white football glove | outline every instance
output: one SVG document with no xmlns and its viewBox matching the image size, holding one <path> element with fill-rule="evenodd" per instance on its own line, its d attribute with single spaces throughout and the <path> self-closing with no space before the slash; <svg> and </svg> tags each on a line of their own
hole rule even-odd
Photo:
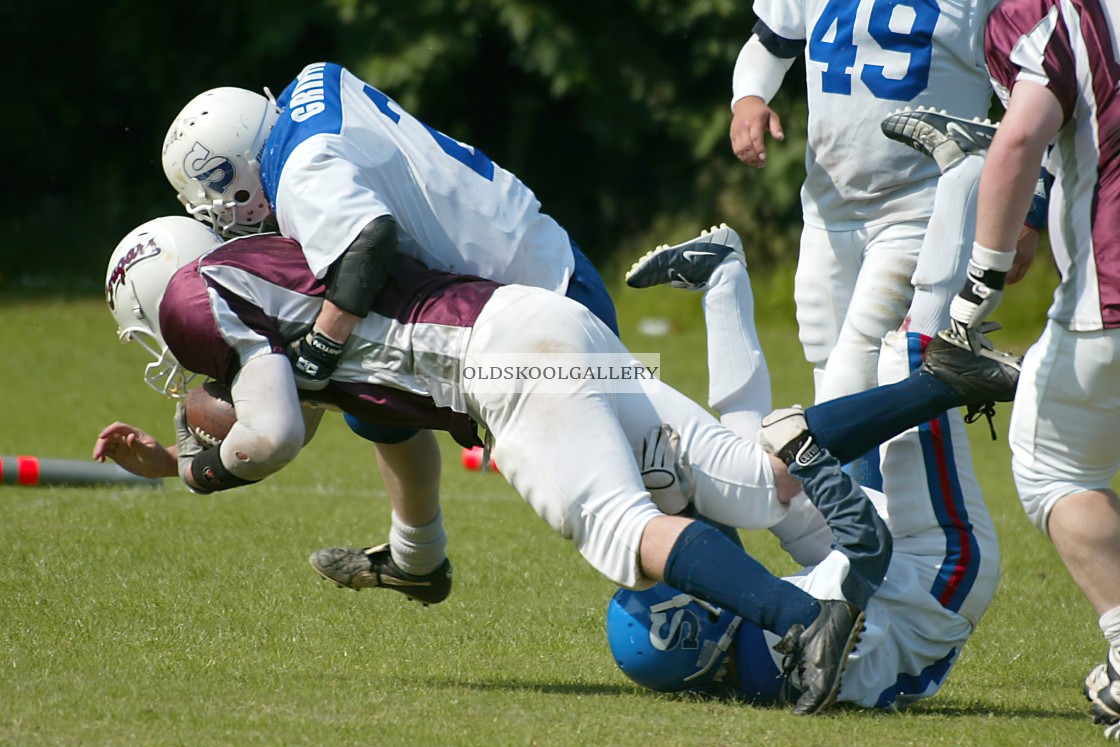
<svg viewBox="0 0 1120 747">
<path fill-rule="evenodd" d="M 679 514 L 691 504 L 694 488 L 690 469 L 680 452 L 680 435 L 668 425 L 663 424 L 654 428 L 642 443 L 641 450 L 637 455 L 643 483 L 657 506 L 663 513 L 671 515 Z"/>
<path fill-rule="evenodd" d="M 1014 262 L 1015 252 L 995 251 L 974 243 L 973 253 L 968 265 L 965 285 L 950 305 L 951 326 L 954 333 L 962 340 L 966 340 L 974 353 L 978 353 L 983 347 L 980 326 L 992 313 L 1000 302 L 1006 277 Z"/>
</svg>

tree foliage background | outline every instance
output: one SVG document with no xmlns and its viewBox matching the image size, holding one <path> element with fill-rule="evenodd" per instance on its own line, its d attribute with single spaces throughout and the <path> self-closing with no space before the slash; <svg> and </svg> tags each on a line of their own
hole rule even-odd
<svg viewBox="0 0 1120 747">
<path fill-rule="evenodd" d="M 0 9 L 0 38 L 6 51 L 4 141 L 8 147 L 7 198 L 0 202 L 0 289 L 97 290 L 108 255 L 122 236 L 144 220 L 181 210 L 162 174 L 158 152 L 174 114 L 195 94 L 227 84 L 279 93 L 307 62 L 337 61 L 394 98 L 428 124 L 477 147 L 521 177 L 589 254 L 601 264 L 623 263 L 622 248 L 631 251 L 726 219 L 750 241 L 752 261 L 793 256 L 800 225 L 798 190 L 804 171 L 804 97 L 801 69 L 792 70 L 774 107 L 784 113 L 787 140 L 771 151 L 771 163 L 760 173 L 739 164 L 727 142 L 733 64 L 756 19 L 742 0 L 613 0 L 602 2 L 551 0 L 302 0 L 170 3 L 123 0 L 81 4 L 61 0 L 7 0 Z"/>
</svg>

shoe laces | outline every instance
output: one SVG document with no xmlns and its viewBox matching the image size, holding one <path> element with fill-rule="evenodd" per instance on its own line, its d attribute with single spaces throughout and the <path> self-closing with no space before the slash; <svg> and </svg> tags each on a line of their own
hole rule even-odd
<svg viewBox="0 0 1120 747">
<path fill-rule="evenodd" d="M 982 417 L 986 417 L 991 437 L 993 441 L 998 441 L 997 434 L 994 424 L 995 406 L 993 402 L 987 402 L 982 404 L 975 404 L 967 406 L 964 422 L 968 424 L 974 423 Z"/>
<path fill-rule="evenodd" d="M 779 703 L 784 706 L 797 697 L 796 689 L 793 685 L 792 678 L 794 673 L 801 674 L 802 656 L 802 648 L 800 641 L 804 628 L 799 624 L 793 626 L 782 639 L 774 646 L 774 650 L 783 654 L 781 666 L 782 682 L 779 694 Z"/>
</svg>

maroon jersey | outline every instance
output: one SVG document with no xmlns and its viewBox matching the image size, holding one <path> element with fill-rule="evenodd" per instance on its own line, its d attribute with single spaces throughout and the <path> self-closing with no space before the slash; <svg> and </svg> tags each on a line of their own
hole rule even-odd
<svg viewBox="0 0 1120 747">
<path fill-rule="evenodd" d="M 986 31 L 986 55 L 994 86 L 1006 106 L 1011 88 L 1022 79 L 1046 86 L 1060 102 L 1066 121 L 1049 156 L 1048 169 L 1055 175 L 1050 204 L 1050 241 L 1062 279 L 1048 316 L 1075 331 L 1120 327 L 1120 154 L 1120 106 L 1117 101 L 1120 68 L 1114 31 L 1113 4 L 1096 0 L 1003 0 L 990 15 Z"/>
<path fill-rule="evenodd" d="M 492 281 L 430 270 L 415 260 L 400 254 L 394 259 L 388 282 L 350 338 L 331 384 L 324 391 L 311 393 L 312 399 L 332 404 L 365 421 L 381 425 L 449 431 L 463 445 L 478 444 L 476 431 L 459 394 L 461 363 L 473 324 L 498 285 Z M 306 334 L 320 311 L 326 290 L 325 284 L 313 275 L 297 242 L 273 234 L 235 239 L 179 270 L 171 280 L 160 305 L 160 327 L 167 346 L 183 367 L 228 385 L 240 367 L 255 356 L 273 353 L 284 354 L 288 343 Z"/>
</svg>

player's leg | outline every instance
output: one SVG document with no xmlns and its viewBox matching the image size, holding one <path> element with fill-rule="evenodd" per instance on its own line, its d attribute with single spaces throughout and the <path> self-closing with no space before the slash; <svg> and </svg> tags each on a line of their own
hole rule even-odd
<svg viewBox="0 0 1120 747">
<path fill-rule="evenodd" d="M 864 236 L 858 231 L 829 231 L 806 225 L 802 232 L 794 288 L 794 295 L 799 334 L 806 359 L 814 368 L 814 376 L 817 392 L 816 401 L 823 401 L 820 391 L 827 361 L 837 343 L 853 294 L 860 271 L 864 247 Z"/>
<path fill-rule="evenodd" d="M 880 449 L 885 498 L 883 512 L 889 517 L 896 548 L 920 556 L 925 552 L 933 570 L 925 581 L 927 591 L 951 612 L 958 612 L 976 624 L 991 602 L 998 581 L 1000 558 L 996 533 L 973 468 L 965 424 L 958 409 L 952 408 L 927 422 L 922 423 L 885 442 Z M 895 333 L 888 334 L 880 356 L 880 379 L 893 382 L 920 369 L 925 339 L 916 333 Z M 927 554 L 930 547 L 937 550 L 931 555 Z"/>
<path fill-rule="evenodd" d="M 1095 610 L 1110 650 L 1105 664 L 1094 670 L 1086 681 L 1086 692 L 1093 702 L 1094 715 L 1109 724 L 1120 720 L 1120 584 L 1111 570 L 1120 567 L 1120 503 L 1109 485 L 1120 468 L 1120 455 L 1115 446 L 1120 440 L 1120 381 L 1116 361 L 1120 359 L 1120 334 L 1115 330 L 1075 333 L 1051 321 L 1024 359 L 1022 383 L 1011 418 L 1012 469 L 1021 500 L 1032 523 L 1050 537 L 1069 572 Z"/>
<path fill-rule="evenodd" d="M 658 510 L 645 487 L 634 456 L 644 436 L 663 422 L 662 414 L 643 391 L 611 392 L 608 384 L 590 379 L 566 379 L 564 395 L 556 396 L 557 383 L 528 379 L 507 390 L 469 379 L 463 387 L 472 411 L 495 437 L 495 458 L 502 467 L 502 474 L 552 528 L 573 541 L 582 555 L 599 571 L 621 585 L 635 588 L 666 578 L 679 589 L 734 611 L 782 635 L 797 625 L 810 629 L 821 615 L 821 604 L 770 574 L 719 530 L 682 517 L 668 517 Z M 510 287 L 501 289 L 476 323 L 464 365 L 484 366 L 488 357 L 522 351 L 563 349 L 585 364 L 594 355 L 626 355 L 625 347 L 603 325 L 593 323 L 586 309 L 524 289 Z M 702 408 L 659 382 L 644 382 L 676 407 L 687 407 L 701 427 L 721 432 L 735 468 L 729 478 L 746 503 L 778 502 L 768 458 L 754 445 L 739 440 Z M 707 483 L 706 463 L 701 461 L 695 481 Z"/>
<path fill-rule="evenodd" d="M 378 587 L 394 589 L 426 604 L 439 603 L 449 595 L 451 587 L 451 565 L 446 554 L 447 539 L 439 504 L 440 453 L 435 435 L 429 431 L 399 431 L 400 441 L 391 436 L 388 428 L 374 430 L 374 425 L 354 419 L 352 427 L 383 439 L 375 445 L 380 471 L 392 508 L 389 542 L 364 549 L 335 547 L 318 550 L 308 559 L 313 568 L 323 576 L 339 585 L 355 589 Z"/>
<path fill-rule="evenodd" d="M 884 334 L 900 326 L 909 307 L 913 291 L 910 284 L 924 232 L 924 222 L 913 221 L 889 224 L 868 229 L 862 262 L 848 308 L 816 394 L 816 401 L 820 402 L 868 389 L 876 384 L 878 352 Z"/>
<path fill-rule="evenodd" d="M 705 315 L 709 379 L 708 405 L 719 414 L 724 425 L 745 438 L 753 438 L 763 415 L 771 410 L 770 376 L 758 337 L 754 315 L 754 298 L 741 239 L 732 228 L 724 224 L 703 231 L 700 235 L 679 244 L 659 246 L 636 261 L 626 275 L 627 284 L 637 289 L 666 284 L 682 289 L 703 292 L 702 301 Z"/>
<path fill-rule="evenodd" d="M 915 292 L 902 329 L 930 337 L 949 326 L 949 307 L 952 299 L 962 286 L 975 230 L 977 188 L 984 158 L 978 156 L 966 156 L 955 162 L 939 179 L 935 195 L 933 210 L 921 248 L 912 281 Z"/>
<path fill-rule="evenodd" d="M 753 441 L 763 416 L 771 410 L 770 377 L 755 325 L 753 293 L 740 236 L 724 224 L 704 231 L 698 236 L 676 245 L 662 245 L 636 261 L 626 276 L 628 286 L 639 288 L 667 284 L 679 288 L 701 292 L 707 333 L 707 353 L 709 377 L 708 405 L 719 414 L 721 423 L 741 438 Z M 831 534 L 824 519 L 803 493 L 791 499 L 785 518 L 770 528 L 785 549 L 802 565 L 811 565 L 821 561 L 831 549 Z"/>
</svg>

